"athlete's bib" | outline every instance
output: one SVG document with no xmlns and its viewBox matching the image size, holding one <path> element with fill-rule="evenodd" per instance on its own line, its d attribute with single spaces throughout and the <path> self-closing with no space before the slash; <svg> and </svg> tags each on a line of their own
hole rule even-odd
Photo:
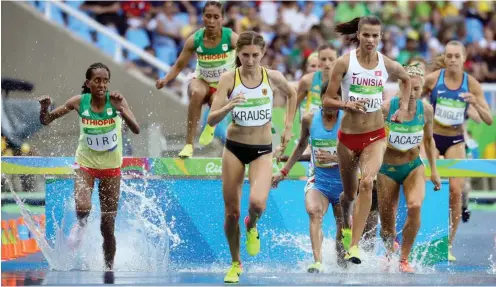
<svg viewBox="0 0 496 287">
<path fill-rule="evenodd" d="M 436 102 L 436 107 L 435 114 L 434 118 L 436 122 L 443 126 L 455 126 L 462 125 L 464 121 L 465 117 L 465 112 L 467 105 L 465 102 L 460 101 L 452 99 L 440 97 L 438 95 Z"/>
<path fill-rule="evenodd" d="M 341 83 L 342 97 L 344 102 L 349 101 L 353 102 L 354 101 L 364 100 L 368 101 L 365 105 L 367 114 L 380 111 L 383 101 L 383 95 L 384 87 L 388 78 L 388 74 L 384 62 L 383 55 L 377 51 L 378 59 L 378 64 L 375 68 L 370 70 L 362 67 L 359 63 L 356 54 L 356 50 L 351 50 L 350 55 L 349 66 L 346 74 Z"/>
<path fill-rule="evenodd" d="M 316 167 L 329 167 L 337 165 L 338 164 L 334 162 L 332 163 L 325 163 L 327 164 L 320 163 L 316 160 L 316 156 L 317 152 L 323 153 L 328 153 L 332 155 L 337 155 L 337 142 L 336 140 L 326 139 L 313 139 L 312 137 L 311 141 L 311 145 L 314 158 L 315 158 L 314 163 Z"/>
<path fill-rule="evenodd" d="M 113 149 L 117 146 L 118 142 L 118 133 L 116 128 L 116 124 L 114 119 L 104 120 L 88 120 L 83 118 L 82 122 L 84 126 L 83 129 L 86 144 L 89 148 L 95 151 L 108 151 Z M 93 126 L 88 124 L 84 125 L 85 121 L 87 123 L 92 122 L 99 123 L 103 124 L 100 126 Z M 107 122 L 107 125 L 104 125 L 103 122 Z"/>
<path fill-rule="evenodd" d="M 220 43 L 214 48 L 209 48 L 205 47 L 203 41 L 205 29 L 203 28 L 194 33 L 194 47 L 197 57 L 196 76 L 204 80 L 215 88 L 221 76 L 225 71 L 232 71 L 235 67 L 236 54 L 234 49 L 231 45 L 231 40 L 232 30 L 222 26 L 222 35 Z"/>
<path fill-rule="evenodd" d="M 271 89 L 267 73 L 267 71 L 262 67 L 262 81 L 259 86 L 252 88 L 248 88 L 243 85 L 240 74 L 238 69 L 235 70 L 235 79 L 234 88 L 230 95 L 231 98 L 240 94 L 244 95 L 246 102 L 239 105 L 234 108 L 231 113 L 233 122 L 238 125 L 243 126 L 262 126 L 271 121 L 272 117 L 273 93 L 272 89 Z"/>
<path fill-rule="evenodd" d="M 413 126 L 406 126 L 391 122 L 393 123 L 389 123 L 388 130 L 389 133 L 388 138 L 388 142 L 390 146 L 397 150 L 405 152 L 415 147 L 419 146 L 422 141 L 423 137 L 423 126 L 419 125 Z"/>
<path fill-rule="evenodd" d="M 424 118 L 424 113 L 423 104 L 421 100 L 416 101 L 417 108 L 414 116 L 411 121 L 400 123 L 393 122 L 391 119 L 394 114 L 399 108 L 399 97 L 393 97 L 390 102 L 390 107 L 388 115 L 386 119 L 386 132 L 388 136 L 388 147 L 404 152 L 408 151 L 419 146 L 423 139 L 425 119 Z"/>
<path fill-rule="evenodd" d="M 105 107 L 102 112 L 98 113 L 92 111 L 91 102 L 91 93 L 81 95 L 81 99 L 79 107 L 79 117 L 80 133 L 77 151 L 76 152 L 76 161 L 79 165 L 90 168 L 101 169 L 117 168 L 121 166 L 122 160 L 122 142 L 121 127 L 122 121 L 117 111 L 110 101 L 109 93 L 107 91 Z"/>
</svg>

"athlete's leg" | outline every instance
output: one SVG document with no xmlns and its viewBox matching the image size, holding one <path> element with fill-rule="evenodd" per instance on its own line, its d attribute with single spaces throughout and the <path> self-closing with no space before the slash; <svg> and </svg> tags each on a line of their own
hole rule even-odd
<svg viewBox="0 0 496 287">
<path fill-rule="evenodd" d="M 336 228 L 337 228 L 336 235 L 335 245 L 337 258 L 337 262 L 339 266 L 345 267 L 346 265 L 344 258 L 346 251 L 343 244 L 341 240 L 343 236 L 342 232 L 343 226 L 343 220 L 342 211 L 339 203 L 333 203 L 332 206 L 335 220 Z"/>
<path fill-rule="evenodd" d="M 378 197 L 379 210 L 381 225 L 380 235 L 384 242 L 388 256 L 394 251 L 394 242 L 396 235 L 396 218 L 398 206 L 400 185 L 395 181 L 386 175 L 379 173 L 377 177 Z"/>
<path fill-rule="evenodd" d="M 373 251 L 375 248 L 375 243 L 376 241 L 379 218 L 377 187 L 377 183 L 374 179 L 372 195 L 372 203 L 371 208 L 366 224 L 362 238 L 366 243 L 363 247 L 365 251 Z"/>
<path fill-rule="evenodd" d="M 329 205 L 329 201 L 322 193 L 315 189 L 311 188 L 306 192 L 305 197 L 305 204 L 306 210 L 309 216 L 310 222 L 310 236 L 314 258 L 314 262 L 322 262 L 322 252 L 321 252 L 323 237 L 322 226 L 322 222 L 323 218 L 327 211 Z"/>
<path fill-rule="evenodd" d="M 241 190 L 244 179 L 245 167 L 231 151 L 224 149 L 222 164 L 222 184 L 225 209 L 225 232 L 228 242 L 233 262 L 240 262 L 240 231 L 239 224 L 240 210 Z"/>
<path fill-rule="evenodd" d="M 252 161 L 249 165 L 249 173 L 250 191 L 248 215 L 244 220 L 247 233 L 246 248 L 248 254 L 254 256 L 258 254 L 260 250 L 260 239 L 256 224 L 264 212 L 266 207 L 266 203 L 271 186 L 272 170 L 272 151 L 271 153 L 265 154 Z"/>
<path fill-rule="evenodd" d="M 449 178 L 450 196 L 449 202 L 450 204 L 450 226 L 449 245 L 452 246 L 461 217 L 461 205 L 462 203 L 461 196 L 465 181 L 465 178 Z M 459 143 L 448 148 L 445 155 L 445 159 L 466 159 L 465 143 Z"/>
<path fill-rule="evenodd" d="M 469 193 L 470 193 L 472 189 L 471 181 L 470 177 L 465 180 L 465 183 L 464 187 L 462 191 L 462 221 L 467 223 L 470 218 L 471 213 L 468 209 L 469 201 Z"/>
<path fill-rule="evenodd" d="M 343 221 L 343 226 L 347 229 L 351 228 L 350 215 L 351 208 L 353 203 L 355 199 L 358 188 L 358 159 L 353 151 L 349 150 L 345 145 L 338 141 L 337 148 L 338 159 L 340 171 L 340 174 L 343 186 L 343 192 L 340 196 L 340 206 L 342 211 Z"/>
<path fill-rule="evenodd" d="M 403 188 L 407 205 L 407 219 L 403 229 L 403 238 L 401 246 L 401 253 L 400 260 L 405 261 L 407 260 L 419 229 L 420 225 L 421 206 L 425 195 L 425 182 L 424 177 L 425 169 L 423 164 L 412 170 L 403 183 Z"/>
<path fill-rule="evenodd" d="M 384 154 L 386 147 L 386 143 L 385 139 L 381 139 L 370 144 L 363 150 L 359 158 L 359 164 L 361 172 L 361 178 L 359 188 L 359 193 L 356 204 L 354 209 L 352 231 L 352 241 L 351 246 L 357 246 L 362 236 L 365 225 L 370 212 L 372 201 L 372 196 L 373 182 L 382 164 Z"/>
<path fill-rule="evenodd" d="M 106 269 L 111 270 L 113 269 L 114 260 L 116 251 L 116 241 L 114 233 L 115 227 L 115 220 L 117 213 L 119 197 L 120 197 L 120 184 L 121 176 L 116 177 L 102 178 L 99 183 L 99 196 L 101 208 L 101 223 L 100 227 L 103 240 L 103 246 L 105 265 Z"/>
<path fill-rule="evenodd" d="M 194 137 L 196 133 L 197 127 L 200 119 L 202 106 L 207 100 L 209 92 L 209 88 L 208 84 L 204 81 L 200 79 L 193 79 L 190 83 L 188 87 L 188 93 L 190 100 L 188 107 L 187 122 L 187 126 L 186 145 L 193 145 Z M 184 150 L 180 152 L 180 156 L 189 157 L 191 156 L 189 152 Z M 191 148 L 191 155 L 192 153 L 192 146 Z"/>
<path fill-rule="evenodd" d="M 85 226 L 87 222 L 87 219 L 90 213 L 92 205 L 91 201 L 91 197 L 94 185 L 94 177 L 90 174 L 84 170 L 78 169 L 76 170 L 75 185 L 75 202 L 76 212 L 78 223 L 81 227 Z"/>
</svg>

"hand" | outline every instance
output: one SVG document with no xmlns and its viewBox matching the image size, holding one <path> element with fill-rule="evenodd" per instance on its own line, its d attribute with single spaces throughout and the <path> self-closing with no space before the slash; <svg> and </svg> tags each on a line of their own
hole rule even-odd
<svg viewBox="0 0 496 287">
<path fill-rule="evenodd" d="M 403 110 L 399 109 L 392 115 L 391 120 L 392 122 L 401 123 L 403 123 L 408 117 L 408 112 L 407 110 Z"/>
<path fill-rule="evenodd" d="M 240 105 L 244 103 L 246 103 L 246 98 L 245 98 L 243 93 L 240 93 L 235 96 L 231 98 L 228 104 L 229 104 L 229 109 L 231 110 L 235 108 L 235 107 Z"/>
<path fill-rule="evenodd" d="M 439 191 L 441 188 L 441 180 L 437 172 L 431 172 L 431 181 L 434 185 L 434 191 Z"/>
<path fill-rule="evenodd" d="M 115 110 L 121 111 L 123 107 L 122 103 L 123 103 L 124 98 L 119 92 L 115 91 L 114 91 L 110 93 L 110 98 L 111 104 L 117 109 Z"/>
<path fill-rule="evenodd" d="M 51 98 L 48 96 L 41 96 L 38 100 L 41 106 L 42 111 L 43 110 L 45 109 L 45 110 L 49 108 L 51 104 Z"/>
<path fill-rule="evenodd" d="M 279 162 L 287 162 L 289 158 L 290 157 L 286 155 L 282 155 L 276 159 L 278 163 Z"/>
<path fill-rule="evenodd" d="M 160 79 L 156 81 L 156 88 L 158 89 L 162 89 L 167 83 L 164 79 Z"/>
<path fill-rule="evenodd" d="M 476 105 L 477 103 L 475 95 L 471 93 L 467 92 L 468 93 L 463 93 L 459 94 L 459 97 L 463 98 L 463 100 L 467 103 L 471 104 L 472 105 Z"/>
<path fill-rule="evenodd" d="M 316 161 L 322 164 L 327 164 L 335 162 L 337 162 L 337 156 L 327 151 L 317 150 L 315 153 L 315 157 Z"/>
<path fill-rule="evenodd" d="M 280 171 L 278 172 L 274 175 L 272 177 L 272 188 L 277 188 L 280 181 L 281 183 L 282 179 L 283 181 L 285 177 Z"/>
<path fill-rule="evenodd" d="M 278 146 L 277 146 L 274 152 L 273 156 L 276 160 L 277 164 L 278 163 L 282 160 L 279 160 L 284 156 L 283 154 L 285 150 L 285 146 L 280 145 Z"/>
<path fill-rule="evenodd" d="M 283 135 L 281 137 L 281 146 L 285 148 L 291 139 L 292 137 L 292 127 L 290 128 L 286 127 L 283 132 Z"/>
<path fill-rule="evenodd" d="M 359 99 L 361 100 L 354 101 L 350 101 L 346 102 L 344 108 L 349 110 L 353 112 L 356 112 L 365 114 L 366 112 L 366 106 L 365 106 L 368 102 L 368 100 L 364 99 Z"/>
</svg>

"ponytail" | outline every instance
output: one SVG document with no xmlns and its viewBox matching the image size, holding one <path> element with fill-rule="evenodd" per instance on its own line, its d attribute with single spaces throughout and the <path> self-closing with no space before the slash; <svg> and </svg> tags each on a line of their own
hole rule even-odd
<svg viewBox="0 0 496 287">
<path fill-rule="evenodd" d="M 437 55 L 434 59 L 432 63 L 431 61 L 432 70 L 435 71 L 437 70 L 446 68 L 446 65 L 444 61 L 445 55 L 443 54 L 445 53 Z"/>
<path fill-rule="evenodd" d="M 357 17 L 352 20 L 351 21 L 339 24 L 335 27 L 335 31 L 343 35 L 351 35 L 350 41 L 352 42 L 359 43 L 358 35 L 357 35 L 361 18 Z"/>
<path fill-rule="evenodd" d="M 382 31 L 382 23 L 378 17 L 371 15 L 370 16 L 358 17 L 348 22 L 343 23 L 336 25 L 335 31 L 343 35 L 349 35 L 352 37 L 348 40 L 351 42 L 359 43 L 359 37 L 358 33 L 361 26 L 365 24 L 381 26 Z"/>
</svg>

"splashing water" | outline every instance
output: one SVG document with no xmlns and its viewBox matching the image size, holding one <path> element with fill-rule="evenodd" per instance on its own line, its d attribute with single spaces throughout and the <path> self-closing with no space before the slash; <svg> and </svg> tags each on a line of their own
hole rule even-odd
<svg viewBox="0 0 496 287">
<path fill-rule="evenodd" d="M 173 233 L 166 221 L 166 214 L 160 207 L 155 195 L 147 196 L 146 191 L 147 183 L 145 179 L 144 184 L 144 191 L 138 191 L 136 186 L 130 186 L 121 181 L 122 198 L 120 202 L 121 206 L 116 217 L 115 234 L 117 245 L 114 267 L 115 271 L 166 271 L 169 264 L 169 250 L 180 244 L 181 240 L 178 235 Z M 68 229 L 67 219 L 75 216 L 74 200 L 65 203 L 66 207 L 60 226 L 56 223 L 52 247 L 45 238 L 45 232 L 34 221 L 31 214 L 19 197 L 11 186 L 14 197 L 28 228 L 35 238 L 51 269 L 64 271 L 73 269 L 82 270 L 101 271 L 104 267 L 102 246 L 103 240 L 100 230 L 100 213 L 98 204 L 94 204 L 93 209 L 89 217 L 80 246 L 76 250 L 70 249 L 64 231 Z"/>
<path fill-rule="evenodd" d="M 358 265 L 347 263 L 347 270 L 338 266 L 337 261 L 335 234 L 328 233 L 323 239 L 322 248 L 322 271 L 325 273 L 399 273 L 399 256 L 395 253 L 389 265 L 389 268 L 385 269 L 385 258 L 383 255 L 386 249 L 382 240 L 379 236 L 374 239 L 367 241 L 362 240 L 360 243 L 362 264 Z M 284 271 L 292 273 L 306 272 L 309 265 L 314 262 L 313 257 L 313 252 L 309 235 L 305 234 L 300 234 L 278 233 L 271 231 L 266 231 L 264 236 L 270 236 L 272 241 L 275 242 L 274 246 L 280 246 L 298 249 L 306 254 L 305 259 L 300 261 L 289 271 L 286 266 Z M 434 269 L 422 263 L 425 255 L 418 260 L 414 260 L 410 263 L 416 268 L 416 274 L 430 274 L 434 272 Z M 369 251 L 363 251 L 363 247 L 370 247 Z M 261 268 L 260 272 L 266 271 L 266 268 Z M 250 272 L 257 271 L 257 267 L 254 271 L 250 268 Z M 439 234 L 433 234 L 434 239 Z M 410 254 L 415 258 L 417 254 Z"/>
</svg>

